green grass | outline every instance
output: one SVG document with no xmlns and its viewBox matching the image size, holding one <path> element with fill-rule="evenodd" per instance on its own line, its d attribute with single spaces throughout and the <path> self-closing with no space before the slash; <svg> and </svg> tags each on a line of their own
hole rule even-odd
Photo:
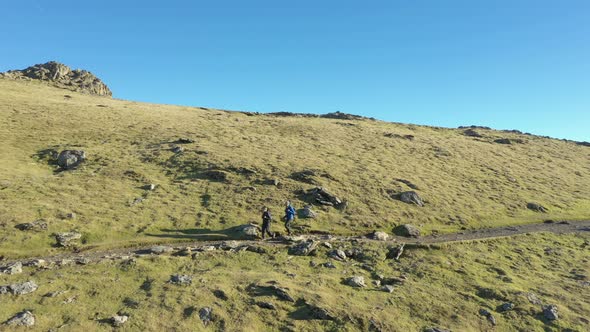
<svg viewBox="0 0 590 332">
<path fill-rule="evenodd" d="M 272 249 L 268 254 L 217 252 L 203 253 L 196 258 L 165 256 L 139 258 L 130 266 L 111 260 L 85 266 L 73 266 L 49 270 L 26 269 L 22 275 L 0 276 L 0 284 L 31 280 L 41 285 L 37 292 L 17 297 L 3 294 L 0 315 L 0 322 L 24 308 L 32 309 L 38 320 L 37 330 L 45 330 L 64 325 L 65 330 L 110 330 L 110 325 L 98 322 L 120 311 L 131 316 L 125 330 L 134 331 L 177 330 L 206 330 L 198 318 L 198 309 L 211 306 L 217 319 L 208 330 L 247 331 L 316 331 L 320 330 L 345 331 L 368 330 L 372 320 L 385 331 L 420 331 L 427 327 L 436 326 L 459 331 L 492 331 L 490 323 L 478 313 L 482 307 L 492 312 L 497 321 L 496 331 L 585 331 L 589 324 L 590 300 L 588 289 L 575 275 L 589 275 L 588 255 L 590 243 L 589 234 L 575 235 L 540 234 L 513 238 L 444 246 L 431 250 L 408 250 L 399 262 L 385 259 L 386 245 L 378 243 L 351 244 L 347 242 L 333 243 L 337 247 L 362 249 L 368 258 L 365 262 L 375 267 L 377 273 L 387 277 L 408 276 L 408 281 L 403 285 L 397 286 L 392 294 L 382 292 L 371 286 L 364 289 L 354 289 L 341 283 L 344 278 L 354 275 L 363 275 L 370 286 L 373 274 L 362 269 L 358 261 L 334 262 L 337 268 L 311 267 L 310 262 L 322 263 L 328 261 L 326 248 L 321 248 L 316 257 L 291 257 L 282 249 Z M 247 291 L 250 284 L 264 284 L 275 281 L 296 299 L 296 303 L 283 302 L 270 295 L 257 296 Z M 554 322 L 545 321 L 540 317 L 541 305 L 531 303 L 527 296 L 532 293 L 544 304 L 556 304 L 561 318 Z M 333 322 L 307 319 L 305 305 L 301 301 L 327 309 L 337 319 Z M 193 285 L 177 286 L 166 283 L 175 272 L 193 276 Z M 253 301 L 270 301 L 278 307 L 275 313 L 252 305 Z M 497 307 L 507 301 L 515 303 L 515 310 L 505 313 L 496 312 Z M 228 295 L 228 301 L 217 299 L 212 292 L 221 289 Z M 53 298 L 43 297 L 47 292 L 68 291 Z M 75 303 L 63 304 L 68 298 L 75 298 Z M 143 283 L 151 279 L 149 290 Z M 192 309 L 197 311 L 191 315 L 185 316 Z"/>
<path fill-rule="evenodd" d="M 319 169 L 333 178 L 317 177 L 317 182 L 350 203 L 346 211 L 317 207 L 319 218 L 313 221 L 297 221 L 311 229 L 343 234 L 355 234 L 380 229 L 390 232 L 397 223 L 412 223 L 422 227 L 425 233 L 533 222 L 545 219 L 582 219 L 590 216 L 590 149 L 565 141 L 484 130 L 485 139 L 468 138 L 458 130 L 370 121 L 349 121 L 314 118 L 284 118 L 187 107 L 148 104 L 73 93 L 37 83 L 0 80 L 0 154 L 0 239 L 0 255 L 15 256 L 46 254 L 54 251 L 49 233 L 74 229 L 86 234 L 87 245 L 116 246 L 132 241 L 147 242 L 155 240 L 149 234 L 170 234 L 162 229 L 223 229 L 259 219 L 260 207 L 270 205 L 278 217 L 285 200 L 292 199 L 298 209 L 305 204 L 295 193 L 314 186 L 290 178 L 291 173 L 308 169 Z M 55 167 L 34 156 L 48 147 L 56 149 L 77 148 L 87 151 L 88 161 L 77 170 L 55 174 Z M 390 199 L 387 191 L 409 190 L 398 178 L 412 181 L 427 204 L 421 208 Z M 253 169 L 258 173 L 248 176 L 230 171 L 228 182 L 216 182 L 202 177 L 202 173 L 209 168 L 228 170 L 242 167 Z M 14 225 L 43 218 L 49 223 L 49 232 L 25 233 L 15 229 Z M 194 139 L 196 143 L 185 145 L 185 153 L 176 156 L 168 149 L 179 136 Z M 132 201 L 146 193 L 140 186 L 153 182 L 159 186 L 142 203 L 131 206 Z M 528 201 L 538 202 L 550 209 L 548 214 L 533 213 L 525 208 Z M 526 144 L 504 145 L 491 143 L 497 137 L 522 138 Z M 386 137 L 386 133 L 415 135 L 415 141 Z M 262 184 L 266 178 L 280 179 L 281 187 Z M 75 211 L 77 220 L 64 220 L 62 215 Z M 244 188 L 255 186 L 255 193 Z"/>
</svg>

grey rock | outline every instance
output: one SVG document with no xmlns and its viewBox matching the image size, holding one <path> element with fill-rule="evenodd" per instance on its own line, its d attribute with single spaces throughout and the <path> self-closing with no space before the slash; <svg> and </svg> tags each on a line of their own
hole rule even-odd
<svg viewBox="0 0 590 332">
<path fill-rule="evenodd" d="M 295 302 L 295 299 L 288 293 L 286 289 L 278 287 L 279 286 L 274 285 L 270 287 L 274 292 L 277 297 L 282 300 L 289 302 Z"/>
<path fill-rule="evenodd" d="M 240 225 L 233 228 L 232 227 L 233 232 L 238 239 L 251 240 L 259 238 L 261 229 L 257 225 L 251 224 L 243 224 L 245 225 Z"/>
<path fill-rule="evenodd" d="M 53 61 L 47 63 L 34 65 L 22 70 L 12 70 L 4 73 L 0 73 L 0 77 L 18 80 L 30 80 L 30 79 L 42 81 L 59 88 L 90 94 L 111 97 L 112 93 L 107 85 L 89 71 L 77 69 L 73 70 L 69 67 L 63 64 Z M 72 98 L 68 94 L 63 97 Z"/>
<path fill-rule="evenodd" d="M 31 293 L 37 290 L 38 289 L 38 285 L 33 281 L 26 281 L 28 282 L 13 284 L 8 286 L 8 289 L 12 294 L 17 295 L 23 295 Z"/>
<path fill-rule="evenodd" d="M 266 302 L 260 301 L 261 302 L 256 302 L 256 305 L 261 308 L 271 310 L 276 310 L 276 306 L 270 302 Z"/>
<path fill-rule="evenodd" d="M 16 228 L 22 231 L 40 231 L 47 230 L 48 225 L 46 224 L 48 223 L 41 219 L 28 223 L 24 223 L 16 225 L 15 228 Z"/>
<path fill-rule="evenodd" d="M 366 287 L 365 281 L 364 277 L 360 276 L 355 276 L 351 277 L 346 280 L 346 284 L 353 287 L 359 288 Z"/>
<path fill-rule="evenodd" d="M 7 265 L 0 267 L 0 274 L 5 274 L 9 275 L 18 274 L 22 273 L 22 263 L 20 262 L 14 262 Z"/>
<path fill-rule="evenodd" d="M 290 247 L 288 251 L 289 255 L 303 256 L 307 256 L 311 254 L 316 250 L 318 244 L 319 243 L 315 241 L 310 239 L 309 240 L 303 241 Z"/>
<path fill-rule="evenodd" d="M 18 313 L 4 323 L 5 325 L 14 326 L 25 326 L 29 327 L 35 325 L 35 316 L 29 311 L 28 310 Z"/>
<path fill-rule="evenodd" d="M 312 219 L 317 217 L 317 214 L 312 210 L 312 206 L 308 205 L 306 205 L 303 209 L 301 213 L 302 218 L 308 218 Z"/>
<path fill-rule="evenodd" d="M 323 263 L 322 266 L 326 268 L 336 269 L 335 268 L 337 267 L 331 262 L 325 262 L 327 263 Z"/>
<path fill-rule="evenodd" d="M 388 259 L 392 259 L 399 260 L 399 259 L 403 253 L 405 245 L 406 244 L 400 244 L 402 245 L 391 247 L 390 246 L 388 253 L 386 254 L 386 258 Z"/>
<path fill-rule="evenodd" d="M 220 170 L 209 170 L 204 173 L 204 176 L 211 180 L 216 181 L 223 182 L 227 181 L 228 177 L 228 173 L 225 172 Z"/>
<path fill-rule="evenodd" d="M 345 252 L 343 250 L 337 249 L 335 250 L 334 250 L 329 253 L 329 257 L 339 261 L 343 261 L 346 260 L 347 256 Z"/>
<path fill-rule="evenodd" d="M 319 320 L 334 320 L 333 316 L 329 313 L 329 311 L 323 308 L 316 306 L 309 306 L 310 311 L 311 315 L 311 318 Z"/>
<path fill-rule="evenodd" d="M 393 293 L 394 289 L 394 286 L 390 285 L 383 285 L 381 288 L 382 291 L 389 293 Z"/>
<path fill-rule="evenodd" d="M 209 324 L 212 320 L 212 308 L 208 307 L 204 307 L 199 310 L 199 317 L 205 326 Z"/>
<path fill-rule="evenodd" d="M 369 238 L 379 241 L 386 241 L 389 239 L 389 235 L 387 233 L 380 231 L 375 231 L 369 235 Z"/>
<path fill-rule="evenodd" d="M 503 303 L 500 307 L 501 311 L 504 312 L 510 311 L 514 309 L 514 304 L 512 303 L 506 302 L 508 303 Z"/>
<path fill-rule="evenodd" d="M 537 203 L 530 202 L 528 203 L 527 204 L 527 208 L 530 210 L 537 212 L 543 213 L 547 213 L 548 211 L 548 209 L 541 205 Z"/>
<path fill-rule="evenodd" d="M 129 317 L 126 315 L 114 315 L 110 320 L 113 327 L 119 327 L 126 323 L 128 321 Z"/>
<path fill-rule="evenodd" d="M 189 138 L 181 138 L 177 139 L 174 143 L 179 144 L 190 144 L 195 142 L 195 141 Z"/>
<path fill-rule="evenodd" d="M 543 307 L 543 315 L 546 319 L 551 321 L 559 319 L 557 306 L 553 305 L 548 305 Z"/>
<path fill-rule="evenodd" d="M 73 241 L 80 239 L 82 236 L 80 233 L 76 232 L 67 232 L 65 233 L 59 233 L 55 236 L 59 246 L 66 247 L 71 246 Z"/>
<path fill-rule="evenodd" d="M 86 159 L 86 155 L 84 151 L 80 150 L 65 150 L 61 152 L 58 157 L 57 163 L 62 169 L 67 170 L 73 169 L 80 165 Z"/>
<path fill-rule="evenodd" d="M 341 209 L 345 207 L 345 202 L 322 187 L 317 187 L 310 189 L 306 192 L 306 196 L 314 202 L 321 205 L 328 206 L 333 206 Z"/>
<path fill-rule="evenodd" d="M 146 185 L 143 187 L 145 190 L 152 191 L 156 189 L 156 185 L 154 184 L 150 184 Z"/>
<path fill-rule="evenodd" d="M 180 146 L 175 146 L 170 149 L 170 151 L 171 151 L 176 154 L 182 153 L 184 150 L 184 148 Z"/>
<path fill-rule="evenodd" d="M 394 234 L 401 236 L 408 237 L 416 237 L 414 238 L 420 237 L 421 234 L 419 228 L 413 225 L 409 224 L 406 224 L 395 227 L 393 230 Z"/>
<path fill-rule="evenodd" d="M 490 323 L 495 326 L 497 323 L 494 316 L 493 317 L 492 313 L 485 309 L 480 309 L 479 313 L 481 314 L 479 315 L 485 316 Z"/>
<path fill-rule="evenodd" d="M 229 299 L 226 293 L 222 290 L 218 289 L 213 291 L 214 296 L 224 301 L 227 301 Z"/>
<path fill-rule="evenodd" d="M 190 285 L 192 282 L 192 277 L 191 277 L 187 275 L 183 275 L 175 274 L 176 275 L 172 275 L 169 281 L 169 283 L 175 284 L 178 285 Z"/>
<path fill-rule="evenodd" d="M 479 138 L 483 137 L 483 136 L 473 129 L 468 129 L 463 132 L 463 134 L 466 136 L 471 137 L 475 137 Z"/>
<path fill-rule="evenodd" d="M 421 207 L 425 205 L 421 197 L 414 191 L 407 191 L 401 193 L 395 194 L 392 196 L 396 199 L 408 204 L 413 204 L 417 205 Z"/>
<path fill-rule="evenodd" d="M 168 246 L 161 245 L 157 245 L 150 248 L 149 251 L 152 254 L 161 255 L 159 254 L 169 253 L 173 251 L 174 250 L 172 247 Z"/>
</svg>

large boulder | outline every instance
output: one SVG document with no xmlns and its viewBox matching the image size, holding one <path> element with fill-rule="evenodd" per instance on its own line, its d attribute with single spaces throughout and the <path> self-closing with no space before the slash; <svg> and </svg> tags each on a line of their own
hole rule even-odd
<svg viewBox="0 0 590 332">
<path fill-rule="evenodd" d="M 365 281 L 364 277 L 360 276 L 354 276 L 347 279 L 346 280 L 346 284 L 352 287 L 359 288 L 366 287 Z"/>
<path fill-rule="evenodd" d="M 301 210 L 300 215 L 303 218 L 309 218 L 311 219 L 316 218 L 317 214 L 312 210 L 312 206 L 311 205 L 307 205 Z"/>
<path fill-rule="evenodd" d="M 537 203 L 530 202 L 526 204 L 528 209 L 536 212 L 547 213 L 548 211 L 548 209 L 541 205 Z"/>
<path fill-rule="evenodd" d="M 5 325 L 14 326 L 25 326 L 29 327 L 34 325 L 35 323 L 35 317 L 30 311 L 26 310 L 24 311 L 19 313 L 14 316 L 8 320 L 4 323 Z"/>
<path fill-rule="evenodd" d="M 259 238 L 260 232 L 261 231 L 260 227 L 254 224 L 246 224 L 242 225 L 236 226 L 227 230 L 228 236 L 233 239 L 246 240 L 253 240 Z"/>
<path fill-rule="evenodd" d="M 54 86 L 68 90 L 91 94 L 103 96 L 112 96 L 110 89 L 98 78 L 89 71 L 77 69 L 73 70 L 69 67 L 63 64 L 53 61 L 42 64 L 37 64 L 22 70 L 12 70 L 4 73 L 0 73 L 0 77 L 12 79 L 37 80 L 44 81 Z"/>
<path fill-rule="evenodd" d="M 412 237 L 416 238 L 420 236 L 421 234 L 419 228 L 410 224 L 405 224 L 396 227 L 393 229 L 393 233 L 399 236 L 408 237 Z"/>
<path fill-rule="evenodd" d="M 417 205 L 421 207 L 425 205 L 421 197 L 414 191 L 405 191 L 407 192 L 403 192 L 392 195 L 392 197 L 401 201 L 408 204 L 413 204 Z"/>
<path fill-rule="evenodd" d="M 60 233 L 55 235 L 57 242 L 58 246 L 65 247 L 71 246 L 75 243 L 72 243 L 76 240 L 80 239 L 83 235 L 77 232 L 66 232 L 64 233 Z"/>
<path fill-rule="evenodd" d="M 367 236 L 369 237 L 369 238 L 374 240 L 381 241 L 386 241 L 389 239 L 389 235 L 387 233 L 380 231 L 375 231 Z"/>
<path fill-rule="evenodd" d="M 85 152 L 81 150 L 63 150 L 59 155 L 57 161 L 58 164 L 62 169 L 67 170 L 73 169 L 80 165 L 86 158 Z"/>
<path fill-rule="evenodd" d="M 14 262 L 7 265 L 0 267 L 0 274 L 5 274 L 9 275 L 18 274 L 22 273 L 22 263 L 20 262 Z"/>
<path fill-rule="evenodd" d="M 289 255 L 303 256 L 307 256 L 311 254 L 315 251 L 318 244 L 319 243 L 315 241 L 310 239 L 310 240 L 303 241 L 290 247 L 288 251 Z"/>
<path fill-rule="evenodd" d="M 557 306 L 553 305 L 548 305 L 543 307 L 543 315 L 546 319 L 551 321 L 556 320 L 559 318 L 558 313 Z"/>
<path fill-rule="evenodd" d="M 37 290 L 38 289 L 38 285 L 33 281 L 26 281 L 28 282 L 13 284 L 8 286 L 9 291 L 13 294 L 16 295 L 23 295 L 31 293 Z"/>
</svg>

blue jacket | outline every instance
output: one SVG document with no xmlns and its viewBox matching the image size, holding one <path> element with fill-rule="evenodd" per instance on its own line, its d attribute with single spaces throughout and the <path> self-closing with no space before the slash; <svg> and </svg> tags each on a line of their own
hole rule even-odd
<svg viewBox="0 0 590 332">
<path fill-rule="evenodd" d="M 296 212 L 295 210 L 292 206 L 288 206 L 285 210 L 285 217 L 289 220 L 294 218 Z"/>
</svg>

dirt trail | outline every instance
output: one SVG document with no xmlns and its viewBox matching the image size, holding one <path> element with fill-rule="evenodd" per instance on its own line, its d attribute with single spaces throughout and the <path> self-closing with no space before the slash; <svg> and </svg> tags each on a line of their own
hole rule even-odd
<svg viewBox="0 0 590 332">
<path fill-rule="evenodd" d="M 382 241 L 383 244 L 404 244 L 425 245 L 480 240 L 543 232 L 550 232 L 555 234 L 590 232 L 590 220 L 585 221 L 570 221 L 550 222 L 474 230 L 464 231 L 456 233 L 437 235 L 432 235 L 419 238 L 409 238 L 394 236 L 387 241 Z M 69 252 L 51 256 L 22 258 L 18 260 L 10 260 L 0 261 L 1 266 L 20 260 L 25 266 L 36 260 L 43 260 L 47 263 L 69 264 L 74 263 L 83 264 L 106 259 L 124 259 L 149 254 L 155 244 L 107 250 L 91 249 L 81 252 Z M 229 241 L 240 247 L 255 246 L 260 247 L 279 246 L 283 247 L 300 240 L 311 239 L 334 242 L 355 240 L 360 241 L 373 241 L 364 236 L 342 236 L 320 235 L 303 235 L 290 238 L 279 238 L 265 241 L 249 240 L 234 240 L 230 239 L 209 241 L 189 241 L 170 243 L 164 243 L 163 246 L 172 248 L 174 252 L 188 247 L 197 250 L 206 247 L 218 247 Z"/>
</svg>

